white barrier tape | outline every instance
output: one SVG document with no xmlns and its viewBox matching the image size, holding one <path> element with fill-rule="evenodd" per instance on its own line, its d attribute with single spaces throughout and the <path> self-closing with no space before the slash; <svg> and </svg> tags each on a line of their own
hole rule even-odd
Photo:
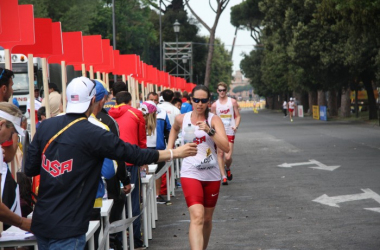
<svg viewBox="0 0 380 250">
<path fill-rule="evenodd" d="M 170 162 L 166 162 L 165 166 L 155 175 L 155 178 L 156 180 L 160 178 L 163 174 L 167 172 L 168 168 L 173 164 L 173 161 L 168 161 Z"/>
<path fill-rule="evenodd" d="M 115 221 L 112 223 L 111 224 L 107 223 L 107 225 L 104 231 L 104 234 L 102 235 L 107 235 L 120 232 L 124 232 L 134 221 L 134 220 L 138 218 L 141 214 L 140 215 L 127 219 Z M 99 245 L 98 250 L 104 250 L 107 238 L 108 237 L 103 237 L 100 244 Z"/>
<path fill-rule="evenodd" d="M 147 206 L 148 200 L 147 198 L 147 202 L 144 205 L 144 206 L 140 208 L 140 214 L 131 218 L 115 221 L 110 224 L 108 222 L 105 229 L 103 235 L 107 235 L 120 232 L 126 231 L 126 230 L 137 218 L 141 216 Z M 99 245 L 98 250 L 104 250 L 107 237 L 103 237 L 100 244 Z M 147 193 L 146 195 L 148 198 L 152 191 L 153 193 L 153 188 L 148 185 Z"/>
</svg>

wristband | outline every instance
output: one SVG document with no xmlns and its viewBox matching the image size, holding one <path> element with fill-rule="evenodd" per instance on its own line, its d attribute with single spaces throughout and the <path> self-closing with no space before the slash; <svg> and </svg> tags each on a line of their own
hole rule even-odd
<svg viewBox="0 0 380 250">
<path fill-rule="evenodd" d="M 170 160 L 167 161 L 172 161 L 173 159 L 173 153 L 172 149 L 169 149 L 171 155 Z"/>
</svg>

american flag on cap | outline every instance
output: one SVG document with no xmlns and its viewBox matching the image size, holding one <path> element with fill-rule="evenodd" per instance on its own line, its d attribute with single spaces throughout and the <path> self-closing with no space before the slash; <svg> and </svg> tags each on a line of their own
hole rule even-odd
<svg viewBox="0 0 380 250">
<path fill-rule="evenodd" d="M 79 95 L 71 95 L 71 101 L 79 101 Z"/>
</svg>

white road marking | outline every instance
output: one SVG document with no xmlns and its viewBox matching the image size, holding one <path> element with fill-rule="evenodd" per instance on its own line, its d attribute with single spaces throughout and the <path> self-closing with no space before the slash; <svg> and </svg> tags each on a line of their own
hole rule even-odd
<svg viewBox="0 0 380 250">
<path fill-rule="evenodd" d="M 345 195 L 337 196 L 329 197 L 329 196 L 325 194 L 313 200 L 315 202 L 334 207 L 341 207 L 337 204 L 340 203 L 351 201 L 361 200 L 368 199 L 372 199 L 376 201 L 380 204 L 380 195 L 376 193 L 370 189 L 360 189 L 364 192 L 359 194 Z M 364 208 L 364 209 L 380 213 L 380 207 L 378 208 Z"/>
<path fill-rule="evenodd" d="M 320 170 L 333 171 L 341 166 L 328 166 L 318 161 L 312 159 L 307 162 L 293 163 L 284 163 L 280 165 L 278 165 L 278 167 L 287 168 L 291 168 L 295 166 L 312 165 L 317 165 L 317 167 L 308 167 L 311 168 Z"/>
</svg>

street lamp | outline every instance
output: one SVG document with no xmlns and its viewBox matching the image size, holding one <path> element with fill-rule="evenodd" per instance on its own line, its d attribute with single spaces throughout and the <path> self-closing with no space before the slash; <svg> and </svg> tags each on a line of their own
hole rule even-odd
<svg viewBox="0 0 380 250">
<path fill-rule="evenodd" d="M 173 25 L 174 31 L 176 35 L 176 76 L 178 76 L 178 34 L 180 31 L 180 24 L 176 18 L 174 25 L 173 23 Z"/>
<path fill-rule="evenodd" d="M 187 55 L 183 55 L 182 58 L 182 60 L 183 64 L 187 64 L 188 58 L 188 56 Z"/>
</svg>

